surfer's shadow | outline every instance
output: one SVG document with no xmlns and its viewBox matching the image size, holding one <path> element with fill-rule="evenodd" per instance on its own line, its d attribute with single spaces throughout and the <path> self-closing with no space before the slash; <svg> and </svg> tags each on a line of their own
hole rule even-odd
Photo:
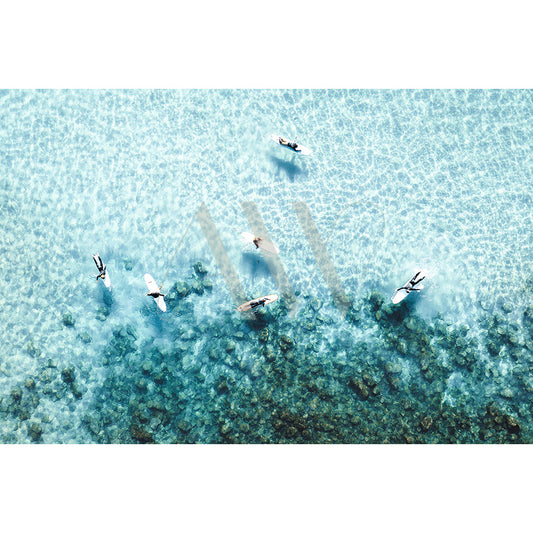
<svg viewBox="0 0 533 533">
<path fill-rule="evenodd" d="M 242 269 L 244 273 L 255 279 L 258 277 L 266 277 L 270 276 L 270 271 L 268 266 L 265 260 L 261 255 L 256 252 L 244 250 L 242 253 L 241 264 Z"/>
<path fill-rule="evenodd" d="M 145 320 L 158 335 L 162 335 L 168 327 L 166 324 L 172 320 L 173 316 L 167 316 L 163 313 L 156 307 L 152 306 L 152 302 L 142 302 L 139 309 L 140 315 L 144 317 Z"/>
<path fill-rule="evenodd" d="M 273 164 L 277 167 L 278 171 L 278 175 L 285 174 L 289 179 L 289 180 L 293 181 L 297 178 L 308 178 L 308 171 L 294 162 L 295 156 L 290 160 L 282 159 L 272 155 L 269 155 L 270 159 Z"/>
</svg>

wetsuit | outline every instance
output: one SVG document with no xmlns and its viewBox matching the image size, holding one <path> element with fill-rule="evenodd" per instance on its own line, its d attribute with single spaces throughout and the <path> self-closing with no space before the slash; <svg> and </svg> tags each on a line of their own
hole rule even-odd
<svg viewBox="0 0 533 533">
<path fill-rule="evenodd" d="M 100 278 L 104 279 L 106 274 L 106 266 L 101 259 L 97 253 L 97 255 L 92 257 L 99 271 L 99 275 L 96 276 L 96 279 Z"/>
<path fill-rule="evenodd" d="M 267 301 L 267 298 L 263 298 L 256 302 L 254 302 L 250 304 L 250 308 L 253 309 L 256 307 L 261 305 L 264 306 L 266 301 Z"/>
<path fill-rule="evenodd" d="M 396 290 L 400 290 L 404 289 L 408 293 L 412 291 L 420 291 L 421 289 L 415 287 L 415 285 L 419 284 L 421 281 L 425 279 L 425 276 L 423 276 L 419 279 L 416 278 L 421 274 L 421 271 L 418 271 L 409 281 L 406 286 L 401 287 Z"/>
<path fill-rule="evenodd" d="M 158 296 L 162 296 L 164 297 L 165 295 L 159 292 L 155 292 L 157 293 L 149 293 L 146 295 L 152 296 L 154 299 L 160 297 Z"/>
<path fill-rule="evenodd" d="M 297 150 L 298 144 L 295 142 L 290 142 L 286 145 L 295 151 L 300 151 L 302 150 Z"/>
</svg>

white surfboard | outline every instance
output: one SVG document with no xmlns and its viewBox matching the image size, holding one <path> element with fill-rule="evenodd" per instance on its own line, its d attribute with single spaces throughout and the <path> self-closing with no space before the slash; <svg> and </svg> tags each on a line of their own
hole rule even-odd
<svg viewBox="0 0 533 533">
<path fill-rule="evenodd" d="M 391 299 L 394 304 L 400 303 L 401 301 L 407 297 L 409 293 L 404 289 L 399 290 L 397 289 L 394 293 Z"/>
<path fill-rule="evenodd" d="M 408 292 L 406 289 L 402 288 L 403 289 L 396 289 L 391 299 L 394 305 L 395 304 L 399 303 L 403 300 L 410 294 L 413 292 L 421 292 L 412 290 Z M 426 276 L 426 271 L 420 270 L 420 275 L 424 277 Z M 422 290 L 424 287 L 424 285 L 416 285 L 415 288 Z M 413 276 L 412 276 L 405 282 L 404 286 L 408 285 Z"/>
<path fill-rule="evenodd" d="M 271 139 L 277 144 L 286 148 L 292 152 L 302 155 L 309 155 L 313 152 L 308 148 L 303 146 L 297 143 L 297 147 L 298 148 L 294 149 L 287 145 L 282 143 L 282 141 L 287 141 L 289 140 L 284 138 L 276 134 L 272 134 Z"/>
<path fill-rule="evenodd" d="M 270 253 L 275 254 L 279 254 L 279 250 L 274 244 L 263 239 L 259 237 L 261 239 L 259 243 L 259 248 L 260 248 Z M 252 233 L 246 232 L 242 232 L 242 237 L 245 242 L 256 246 L 254 242 L 256 238 Z"/>
<path fill-rule="evenodd" d="M 153 278 L 150 274 L 146 273 L 144 276 L 144 279 L 147 285 L 149 293 L 159 292 L 159 288 Z M 157 305 L 162 312 L 166 312 L 166 304 L 164 300 L 163 296 L 158 296 L 155 300 Z"/>
<path fill-rule="evenodd" d="M 239 306 L 237 310 L 241 312 L 261 307 L 262 306 L 270 304 L 278 299 L 278 295 L 274 294 L 269 295 L 254 299 L 244 303 Z"/>
</svg>

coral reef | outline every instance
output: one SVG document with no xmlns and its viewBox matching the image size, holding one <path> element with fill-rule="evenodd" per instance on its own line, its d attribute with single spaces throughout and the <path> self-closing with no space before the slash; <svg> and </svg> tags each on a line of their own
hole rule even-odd
<svg viewBox="0 0 533 533">
<path fill-rule="evenodd" d="M 289 317 L 289 303 L 282 298 L 274 305 L 258 310 L 254 317 L 243 317 L 231 311 L 200 320 L 193 310 L 210 286 L 207 269 L 197 261 L 188 279 L 174 281 L 165 299 L 174 316 L 165 325 L 169 343 L 139 335 L 132 323 L 113 327 L 100 359 L 106 372 L 82 417 L 84 442 L 121 443 L 387 443 L 533 442 L 532 412 L 529 399 L 533 390 L 533 306 L 524 309 L 520 325 L 512 322 L 512 313 L 492 314 L 487 310 L 482 325 L 483 339 L 473 334 L 467 326 L 448 324 L 441 315 L 425 320 L 416 311 L 415 302 L 387 303 L 378 291 L 353 300 L 344 319 L 330 315 L 331 303 L 307 295 L 296 318 Z M 43 399 L 75 405 L 85 394 L 80 372 L 72 363 L 59 367 L 49 358 L 0 400 L 0 412 L 25 427 L 29 442 L 46 442 L 49 422 L 46 414 L 35 415 Z M 82 331 L 76 337 L 81 346 L 92 342 L 88 333 Z M 40 350 L 29 341 L 26 350 L 42 360 Z M 501 372 L 501 364 L 513 365 L 514 372 Z M 99 312 L 106 319 L 111 306 L 103 306 Z M 70 314 L 65 325 L 74 323 Z"/>
</svg>

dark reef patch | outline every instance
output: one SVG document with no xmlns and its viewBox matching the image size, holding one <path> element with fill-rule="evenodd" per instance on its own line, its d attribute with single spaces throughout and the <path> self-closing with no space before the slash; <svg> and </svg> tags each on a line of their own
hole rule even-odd
<svg viewBox="0 0 533 533">
<path fill-rule="evenodd" d="M 323 329 L 331 324 L 331 318 L 322 314 L 322 302 L 316 298 L 304 298 L 305 304 L 293 321 L 288 317 L 288 306 L 281 300 L 274 306 L 259 310 L 254 318 L 244 319 L 229 311 L 207 323 L 195 321 L 192 305 L 181 307 L 172 350 L 161 350 L 153 342 L 137 346 L 132 333 L 126 327 L 115 331 L 104 353 L 109 363 L 109 373 L 88 426 L 96 442 L 245 443 L 396 443 L 531 442 L 531 411 L 499 395 L 479 395 L 471 402 L 469 396 L 476 385 L 481 391 L 495 378 L 485 368 L 482 355 L 492 353 L 471 335 L 466 326 L 454 327 L 437 316 L 430 322 L 419 317 L 413 304 L 405 303 L 395 306 L 386 302 L 379 293 L 374 292 L 351 304 L 343 324 L 356 330 L 377 326 L 377 333 L 365 342 L 355 341 L 347 335 L 327 339 Z M 516 328 L 493 317 L 487 339 L 509 347 L 517 344 L 512 335 Z M 461 384 L 461 376 L 466 376 L 471 386 L 447 400 L 447 382 L 453 377 Z M 177 299 L 187 297 L 191 284 L 177 281 L 173 288 Z M 531 325 L 531 311 L 525 311 L 524 323 Z"/>
</svg>

